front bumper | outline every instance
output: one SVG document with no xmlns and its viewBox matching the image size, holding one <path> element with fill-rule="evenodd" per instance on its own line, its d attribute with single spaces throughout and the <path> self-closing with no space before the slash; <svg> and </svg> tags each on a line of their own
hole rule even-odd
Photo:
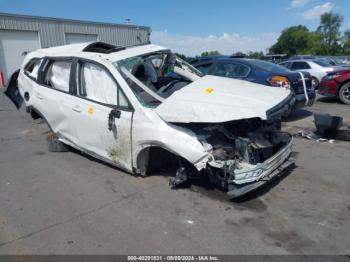
<svg viewBox="0 0 350 262">
<path fill-rule="evenodd" d="M 339 84 L 334 80 L 329 80 L 327 81 L 322 81 L 319 86 L 318 93 L 325 96 L 332 97 L 336 97 L 337 95 L 337 91 Z"/>
<path fill-rule="evenodd" d="M 230 198 L 236 198 L 256 189 L 262 186 L 268 182 L 273 178 L 277 176 L 290 167 L 295 163 L 290 157 L 292 150 L 292 138 L 287 145 L 274 155 L 268 159 L 252 168 L 248 168 L 250 167 L 232 171 L 234 172 L 234 180 L 228 180 L 228 191 L 227 193 Z"/>
<path fill-rule="evenodd" d="M 229 190 L 227 193 L 230 199 L 234 199 L 244 195 L 257 189 L 263 186 L 275 178 L 286 172 L 294 166 L 294 160 L 290 158 L 287 160 L 281 165 L 276 169 L 269 174 L 269 175 L 258 181 L 246 184 L 240 185 L 234 185 L 236 184 L 229 185 Z"/>
</svg>

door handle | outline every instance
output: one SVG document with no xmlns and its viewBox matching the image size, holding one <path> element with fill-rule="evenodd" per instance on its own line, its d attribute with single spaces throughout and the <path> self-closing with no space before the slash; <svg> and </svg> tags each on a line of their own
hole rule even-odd
<svg viewBox="0 0 350 262">
<path fill-rule="evenodd" d="M 43 97 L 40 93 L 36 93 L 36 97 L 41 100 L 43 99 Z"/>
<path fill-rule="evenodd" d="M 77 112 L 81 112 L 82 111 L 80 106 L 79 105 L 75 105 L 75 107 L 74 105 L 72 109 Z"/>
</svg>

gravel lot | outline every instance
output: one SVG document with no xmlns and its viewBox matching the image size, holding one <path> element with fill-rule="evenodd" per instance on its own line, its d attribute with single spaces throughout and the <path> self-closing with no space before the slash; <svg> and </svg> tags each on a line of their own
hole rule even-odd
<svg viewBox="0 0 350 262">
<path fill-rule="evenodd" d="M 294 138 L 294 148 L 297 168 L 271 185 L 239 201 L 227 201 L 223 193 L 201 184 L 178 190 L 171 190 L 165 176 L 135 177 L 89 157 L 76 151 L 65 153 L 52 153 L 47 151 L 46 138 L 49 129 L 38 120 L 34 121 L 23 111 L 17 111 L 4 96 L 0 95 L 0 254 L 190 254 L 347 254 L 350 249 L 350 142 L 323 143 Z M 331 99 L 320 98 L 311 109 L 300 110 L 284 122 L 284 129 L 294 133 L 301 129 L 313 127 L 311 111 L 337 113 L 350 123 L 350 107 Z"/>
</svg>

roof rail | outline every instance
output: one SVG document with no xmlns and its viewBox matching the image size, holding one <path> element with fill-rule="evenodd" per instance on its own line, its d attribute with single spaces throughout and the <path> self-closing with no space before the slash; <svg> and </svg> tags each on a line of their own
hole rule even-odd
<svg viewBox="0 0 350 262">
<path fill-rule="evenodd" d="M 109 54 L 113 52 L 117 52 L 126 49 L 125 47 L 117 46 L 108 43 L 102 42 L 93 42 L 85 47 L 82 51 L 85 52 L 93 52 L 98 53 Z"/>
</svg>

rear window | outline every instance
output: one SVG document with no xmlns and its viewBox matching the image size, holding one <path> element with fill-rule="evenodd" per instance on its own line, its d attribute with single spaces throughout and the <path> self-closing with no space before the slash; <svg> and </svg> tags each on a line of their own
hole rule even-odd
<svg viewBox="0 0 350 262">
<path fill-rule="evenodd" d="M 29 61 L 26 65 L 24 69 L 25 74 L 29 76 L 31 78 L 35 80 L 37 80 L 38 76 L 38 73 L 40 65 L 42 61 L 42 59 L 37 58 L 33 58 L 33 59 Z"/>
<path fill-rule="evenodd" d="M 250 72 L 250 68 L 242 64 L 234 62 L 221 62 L 217 64 L 211 73 L 212 74 L 218 76 L 234 78 L 246 77 L 249 73 Z"/>
<path fill-rule="evenodd" d="M 289 69 L 290 69 L 291 65 L 291 62 L 285 62 L 278 64 L 280 65 Z"/>
<path fill-rule="evenodd" d="M 207 64 L 202 64 L 198 66 L 195 67 L 199 70 L 199 71 L 205 75 L 208 74 L 210 68 L 212 64 L 213 63 L 209 63 Z"/>
<path fill-rule="evenodd" d="M 286 73 L 290 72 L 286 67 L 276 64 L 273 63 L 260 60 L 252 60 L 253 64 L 261 69 L 262 69 L 269 72 L 279 72 Z"/>
<path fill-rule="evenodd" d="M 322 66 L 323 67 L 329 67 L 333 66 L 328 63 L 321 60 L 314 60 L 312 61 L 318 65 Z"/>
</svg>

